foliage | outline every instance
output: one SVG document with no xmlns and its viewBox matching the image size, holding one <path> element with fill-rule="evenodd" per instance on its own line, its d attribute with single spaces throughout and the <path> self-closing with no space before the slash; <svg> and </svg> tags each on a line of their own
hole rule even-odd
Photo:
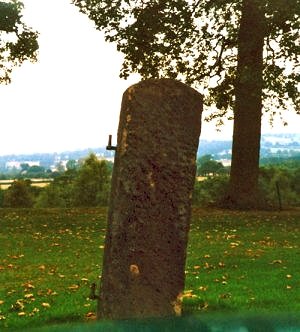
<svg viewBox="0 0 300 332">
<path fill-rule="evenodd" d="M 227 191 L 229 180 L 229 176 L 222 176 L 208 177 L 202 181 L 196 181 L 195 183 L 193 195 L 193 204 L 201 206 L 219 206 L 223 200 L 225 195 Z"/>
<path fill-rule="evenodd" d="M 107 165 L 105 161 L 99 161 L 94 154 L 90 154 L 90 156 L 85 160 L 83 164 L 80 168 L 77 176 L 74 183 L 74 206 L 97 206 L 102 205 L 106 206 L 108 202 L 109 188 L 110 180 L 109 175 L 109 171 Z"/>
<path fill-rule="evenodd" d="M 96 301 L 89 300 L 90 284 L 94 282 L 98 284 L 103 252 L 107 210 L 102 208 L 95 209 L 36 209 L 0 210 L 0 236 L 1 240 L 0 253 L 0 330 L 26 330 L 61 323 L 85 322 L 95 317 Z M 246 312 L 252 315 L 294 313 L 299 316 L 300 307 L 299 296 L 300 261 L 295 258 L 299 251 L 300 212 L 236 212 L 206 209 L 193 209 L 186 265 L 186 287 L 183 296 L 183 307 L 184 313 L 200 314 L 203 319 L 206 314 L 213 316 L 224 313 L 238 316 Z M 89 328 L 94 331 L 94 325 Z"/>
<path fill-rule="evenodd" d="M 19 208 L 33 207 L 33 195 L 30 184 L 30 181 L 24 180 L 17 180 L 12 183 L 12 184 L 7 190 L 4 195 L 4 199 L 3 204 L 4 207 Z"/>
<path fill-rule="evenodd" d="M 58 173 L 51 184 L 43 190 L 39 196 L 35 205 L 37 207 L 78 207 L 107 205 L 110 189 L 110 180 L 111 172 L 107 162 L 105 161 L 99 161 L 94 154 L 91 154 L 78 165 L 73 162 L 67 164 L 67 171 Z"/>
<path fill-rule="evenodd" d="M 49 177 L 49 173 L 46 172 L 45 168 L 41 166 L 40 166 L 35 165 L 31 166 L 26 170 L 24 176 L 25 174 L 26 178 L 44 178 Z"/>
<path fill-rule="evenodd" d="M 260 169 L 260 185 L 262 196 L 265 201 L 265 205 L 274 208 L 282 208 L 294 206 L 300 206 L 300 167 L 294 169 L 292 168 L 284 167 L 284 165 L 277 166 L 271 165 L 273 166 L 265 166 Z"/>
<path fill-rule="evenodd" d="M 37 37 L 38 39 L 38 34 L 26 25 L 22 20 L 22 15 L 23 3 L 17 0 L 0 1 L 0 83 L 10 83 L 10 77 L 13 67 L 21 65 L 25 60 L 36 61 L 38 46 Z"/>
<path fill-rule="evenodd" d="M 0 185 L 0 207 L 3 207 L 4 196 L 4 192 L 5 192 L 1 187 Z"/>
<path fill-rule="evenodd" d="M 168 77 L 180 79 L 200 89 L 207 96 L 206 105 L 216 105 L 218 112 L 210 117 L 224 116 L 228 110 L 232 108 L 234 100 L 234 85 L 236 77 L 238 37 L 238 30 L 242 7 L 242 0 L 189 1 L 185 0 L 170 1 L 100 0 L 71 0 L 75 5 L 93 21 L 98 29 L 104 31 L 106 40 L 117 44 L 117 49 L 124 54 L 124 61 L 120 77 L 127 77 L 132 72 L 138 72 L 143 78 L 156 77 Z M 263 77 L 264 84 L 263 89 L 264 108 L 269 111 L 272 119 L 276 108 L 280 110 L 290 108 L 293 103 L 297 112 L 299 110 L 299 89 L 300 74 L 297 70 L 299 52 L 298 33 L 300 26 L 299 16 L 300 12 L 299 0 L 264 0 L 259 1 L 259 5 L 265 16 L 265 35 Z"/>
<path fill-rule="evenodd" d="M 287 159 L 283 162 L 267 164 L 260 167 L 259 184 L 259 193 L 260 209 L 268 209 L 277 210 L 281 208 L 284 209 L 292 207 L 300 207 L 300 161 L 293 159 Z M 222 201 L 227 191 L 229 181 L 228 176 L 210 176 L 202 181 L 196 181 L 193 196 L 193 204 L 201 206 L 222 206 Z"/>
<path fill-rule="evenodd" d="M 50 184 L 49 186 L 43 189 L 43 190 L 38 197 L 36 201 L 34 206 L 37 208 L 45 207 L 52 208 L 56 207 L 61 208 L 70 207 L 70 198 L 71 196 L 69 192 L 69 187 L 64 187 L 60 185 L 58 185 Z"/>
<path fill-rule="evenodd" d="M 224 166 L 221 162 L 215 161 L 211 155 L 204 155 L 197 160 L 197 175 L 200 176 L 218 175 L 226 173 L 226 170 Z"/>
<path fill-rule="evenodd" d="M 116 43 L 118 49 L 125 55 L 121 76 L 126 77 L 132 72 L 139 72 L 143 78 L 158 77 L 177 78 L 201 90 L 206 95 L 205 102 L 208 106 L 214 105 L 219 110 L 208 119 L 219 117 L 220 124 L 225 115 L 232 117 L 232 113 L 226 113 L 234 108 L 234 125 L 232 155 L 232 164 L 228 192 L 224 200 L 224 205 L 239 208 L 255 208 L 259 204 L 257 200 L 262 103 L 263 98 L 265 110 L 272 110 L 271 119 L 274 113 L 274 106 L 282 110 L 294 105 L 295 110 L 299 111 L 300 98 L 299 89 L 300 73 L 297 69 L 299 52 L 298 33 L 300 26 L 300 11 L 299 0 L 290 0 L 288 7 L 283 0 L 235 0 L 227 1 L 221 0 L 191 1 L 185 0 L 169 1 L 151 0 L 147 1 L 73 0 L 75 4 L 95 22 L 97 28 L 104 31 L 107 40 Z"/>
</svg>

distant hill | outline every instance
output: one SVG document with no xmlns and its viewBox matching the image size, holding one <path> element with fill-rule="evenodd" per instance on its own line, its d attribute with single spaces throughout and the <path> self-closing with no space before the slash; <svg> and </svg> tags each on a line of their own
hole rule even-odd
<svg viewBox="0 0 300 332">
<path fill-rule="evenodd" d="M 0 156 L 0 172 L 5 172 L 9 165 L 18 165 L 22 163 L 35 163 L 48 169 L 62 162 L 62 163 L 71 160 L 78 160 L 86 157 L 92 152 L 101 158 L 111 160 L 114 156 L 114 151 L 107 151 L 105 147 L 100 147 L 95 149 L 90 149 L 88 148 L 83 150 L 67 151 L 60 153 L 47 153 L 12 155 Z M 261 158 L 268 158 L 273 157 L 288 158 L 293 156 L 300 155 L 300 134 L 294 134 L 263 134 L 261 141 Z M 198 157 L 208 154 L 212 155 L 215 160 L 222 160 L 226 161 L 231 159 L 231 148 L 232 142 L 229 140 L 203 140 L 201 139 L 199 144 Z"/>
<path fill-rule="evenodd" d="M 294 134 L 266 134 L 262 135 L 261 142 L 261 147 L 260 154 L 261 158 L 270 157 L 274 157 L 278 156 L 288 158 L 300 154 L 300 134 Z M 232 141 L 228 140 L 224 141 L 211 140 L 213 141 L 204 140 L 200 140 L 198 155 L 202 156 L 206 154 L 211 154 L 216 160 L 225 159 L 231 159 L 232 148 Z"/>
</svg>

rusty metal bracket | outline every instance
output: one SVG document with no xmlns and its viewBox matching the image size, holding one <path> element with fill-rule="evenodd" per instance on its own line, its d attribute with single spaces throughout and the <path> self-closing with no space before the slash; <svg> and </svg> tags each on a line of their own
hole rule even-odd
<svg viewBox="0 0 300 332">
<path fill-rule="evenodd" d="M 94 300 L 98 299 L 99 297 L 100 296 L 96 295 L 96 287 L 97 289 L 96 283 L 92 283 L 90 287 L 90 294 L 89 299 Z"/>
<path fill-rule="evenodd" d="M 117 146 L 112 146 L 112 135 L 109 135 L 108 145 L 106 146 L 106 150 L 116 150 L 117 148 Z"/>
</svg>

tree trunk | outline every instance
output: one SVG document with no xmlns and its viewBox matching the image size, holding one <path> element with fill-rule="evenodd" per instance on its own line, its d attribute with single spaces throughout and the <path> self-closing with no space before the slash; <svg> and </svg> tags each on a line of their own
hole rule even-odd
<svg viewBox="0 0 300 332">
<path fill-rule="evenodd" d="M 264 14 L 259 5 L 260 0 L 243 0 L 242 15 L 240 25 L 238 40 L 238 57 L 237 76 L 235 90 L 234 127 L 233 135 L 232 158 L 229 193 L 228 202 L 231 207 L 247 209 L 248 208 L 254 208 L 258 206 L 258 187 L 259 161 L 261 130 L 262 99 L 263 73 L 263 50 L 265 31 L 265 25 Z"/>
<path fill-rule="evenodd" d="M 123 96 L 118 133 L 118 140 L 113 173 L 110 205 L 108 216 L 108 227 L 106 237 L 98 312 L 98 317 L 106 319 L 118 319 L 169 316 L 181 313 L 181 296 L 184 289 L 185 263 L 191 208 L 191 202 L 196 170 L 196 157 L 201 125 L 202 97 L 198 92 L 180 82 L 167 79 L 160 80 L 146 80 L 127 89 Z"/>
</svg>

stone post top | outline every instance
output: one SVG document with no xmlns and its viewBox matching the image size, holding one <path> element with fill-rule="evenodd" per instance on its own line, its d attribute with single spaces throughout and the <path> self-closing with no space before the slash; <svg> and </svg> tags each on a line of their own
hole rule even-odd
<svg viewBox="0 0 300 332">
<path fill-rule="evenodd" d="M 128 87 L 125 93 L 133 93 L 137 89 L 148 87 L 154 87 L 159 85 L 159 87 L 174 88 L 174 93 L 178 94 L 178 90 L 179 92 L 182 88 L 183 89 L 185 94 L 187 93 L 187 90 L 199 98 L 199 102 L 203 102 L 203 96 L 197 90 L 182 82 L 181 81 L 169 78 L 152 78 L 148 79 L 144 79 L 139 82 Z"/>
</svg>

